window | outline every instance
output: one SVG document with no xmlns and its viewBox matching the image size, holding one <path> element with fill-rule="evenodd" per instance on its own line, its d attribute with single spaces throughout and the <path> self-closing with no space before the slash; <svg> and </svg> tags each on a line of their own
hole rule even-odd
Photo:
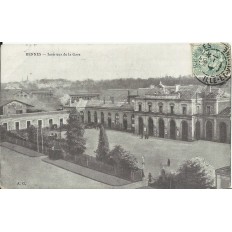
<svg viewBox="0 0 232 232">
<path fill-rule="evenodd" d="M 3 128 L 4 126 L 7 131 L 7 123 L 3 123 Z"/>
<path fill-rule="evenodd" d="M 21 110 L 16 110 L 16 114 L 22 114 L 24 112 Z"/>
<path fill-rule="evenodd" d="M 182 111 L 183 115 L 186 115 L 187 111 L 187 107 L 185 106 L 183 106 Z"/>
<path fill-rule="evenodd" d="M 31 124 L 31 122 L 29 121 L 27 121 L 27 128 L 29 128 Z"/>
<path fill-rule="evenodd" d="M 61 118 L 60 121 L 60 126 L 63 126 L 63 118 Z"/>
<path fill-rule="evenodd" d="M 159 105 L 159 112 L 162 113 L 163 113 L 163 106 L 161 105 Z"/>
<path fill-rule="evenodd" d="M 118 125 L 119 125 L 119 114 L 117 112 L 115 115 L 115 124 Z"/>
<path fill-rule="evenodd" d="M 41 128 L 42 126 L 42 120 L 38 120 L 38 127 Z"/>
<path fill-rule="evenodd" d="M 200 112 L 200 106 L 197 106 L 197 114 L 201 113 Z"/>
<path fill-rule="evenodd" d="M 148 103 L 148 112 L 151 112 L 152 110 L 152 103 Z"/>
<path fill-rule="evenodd" d="M 209 114 L 210 114 L 210 106 L 207 106 L 206 109 L 206 113 Z"/>
<path fill-rule="evenodd" d="M 19 122 L 15 122 L 15 128 L 18 132 L 19 128 Z"/>
<path fill-rule="evenodd" d="M 139 107 L 139 111 L 142 111 L 142 104 L 140 102 L 138 106 Z"/>
<path fill-rule="evenodd" d="M 170 109 L 171 114 L 174 114 L 174 105 L 172 105 L 171 104 Z"/>
</svg>

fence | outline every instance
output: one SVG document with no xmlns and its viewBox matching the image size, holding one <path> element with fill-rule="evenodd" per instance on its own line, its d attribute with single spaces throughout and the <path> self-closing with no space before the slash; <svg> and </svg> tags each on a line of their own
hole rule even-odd
<svg viewBox="0 0 232 232">
<path fill-rule="evenodd" d="M 49 148 L 45 147 L 47 146 L 42 146 L 42 144 L 38 144 L 38 145 L 25 140 L 20 139 L 8 136 L 5 135 L 3 141 L 15 144 L 21 146 L 25 147 L 32 150 L 37 151 L 46 155 L 49 155 Z"/>
<path fill-rule="evenodd" d="M 129 180 L 134 182 L 139 181 L 141 181 L 143 177 L 143 170 L 140 169 L 136 170 L 127 170 L 120 168 L 119 167 L 104 163 L 100 161 L 97 161 L 95 157 L 87 155 L 78 155 L 80 156 L 75 156 L 75 158 L 73 158 L 70 156 L 66 156 L 66 158 L 65 159 L 69 161 L 88 168 L 101 172 L 111 175 L 119 177 L 123 179 Z"/>
</svg>

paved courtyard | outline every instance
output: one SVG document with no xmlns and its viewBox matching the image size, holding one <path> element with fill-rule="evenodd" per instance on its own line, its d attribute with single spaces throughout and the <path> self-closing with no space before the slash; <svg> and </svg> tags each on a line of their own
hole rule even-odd
<svg viewBox="0 0 232 232">
<path fill-rule="evenodd" d="M 145 175 L 147 175 L 150 171 L 154 177 L 159 174 L 161 165 L 166 163 L 169 158 L 171 162 L 171 169 L 176 170 L 181 163 L 185 160 L 197 156 L 205 158 L 214 168 L 222 167 L 230 164 L 230 144 L 218 143 L 200 140 L 201 141 L 187 142 L 174 140 L 170 140 L 158 138 L 149 138 L 148 140 L 142 139 L 139 136 L 124 132 L 109 130 L 105 131 L 107 133 L 111 149 L 116 145 L 120 145 L 124 148 L 129 151 L 136 156 L 140 167 L 142 167 L 142 154 L 145 158 Z M 85 136 L 87 139 L 87 149 L 86 153 L 90 155 L 95 155 L 94 151 L 97 149 L 98 142 L 99 130 L 93 129 L 87 129 L 85 132 Z"/>
<path fill-rule="evenodd" d="M 101 183 L 71 172 L 47 163 L 43 162 L 42 159 L 44 157 L 29 157 L 4 147 L 0 147 L 0 175 L 1 185 L 5 188 L 46 188 L 63 188 L 67 189 L 72 188 L 111 188 L 111 186 Z"/>
</svg>

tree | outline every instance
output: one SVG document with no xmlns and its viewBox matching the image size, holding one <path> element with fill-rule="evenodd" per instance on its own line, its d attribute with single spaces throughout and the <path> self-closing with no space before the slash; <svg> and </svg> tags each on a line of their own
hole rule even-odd
<svg viewBox="0 0 232 232">
<path fill-rule="evenodd" d="M 5 136 L 7 133 L 7 131 L 5 127 L 0 125 L 0 141 L 4 141 Z"/>
<path fill-rule="evenodd" d="M 27 131 L 28 141 L 32 143 L 36 143 L 37 133 L 37 129 L 32 125 L 30 125 L 27 129 Z"/>
<path fill-rule="evenodd" d="M 176 174 L 175 180 L 176 184 L 176 188 L 198 189 L 208 188 L 212 188 L 214 185 L 214 179 L 215 177 L 214 172 L 214 168 L 206 162 L 203 158 L 197 157 L 191 159 L 186 161 L 181 165 Z"/>
<path fill-rule="evenodd" d="M 94 152 L 96 152 L 96 156 L 97 160 L 105 162 L 107 161 L 109 150 L 109 145 L 108 138 L 103 125 L 101 125 L 100 128 L 99 138 L 98 147 L 96 151 Z"/>
<path fill-rule="evenodd" d="M 137 161 L 137 160 L 130 152 L 123 149 L 120 145 L 116 145 L 113 150 L 110 151 L 109 156 L 109 163 L 116 165 L 124 169 L 125 170 L 131 171 L 132 170 L 138 170 Z"/>
<path fill-rule="evenodd" d="M 67 126 L 66 139 L 66 144 L 64 145 L 64 149 L 70 153 L 71 155 L 76 156 L 84 153 L 84 152 L 86 148 L 86 141 L 84 137 L 83 138 L 84 134 L 85 130 L 84 131 L 84 126 L 81 122 L 79 113 L 75 111 L 75 112 L 70 113 Z"/>
</svg>

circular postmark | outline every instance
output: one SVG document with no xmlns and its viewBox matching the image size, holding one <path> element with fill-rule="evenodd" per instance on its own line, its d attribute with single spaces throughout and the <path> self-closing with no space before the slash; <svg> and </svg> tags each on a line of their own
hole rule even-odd
<svg viewBox="0 0 232 232">
<path fill-rule="evenodd" d="M 207 85 L 220 85 L 224 83 L 230 79 L 231 75 L 231 49 L 229 44 L 223 43 L 209 43 L 205 44 L 192 44 L 192 66 L 193 74 L 198 80 Z"/>
</svg>

